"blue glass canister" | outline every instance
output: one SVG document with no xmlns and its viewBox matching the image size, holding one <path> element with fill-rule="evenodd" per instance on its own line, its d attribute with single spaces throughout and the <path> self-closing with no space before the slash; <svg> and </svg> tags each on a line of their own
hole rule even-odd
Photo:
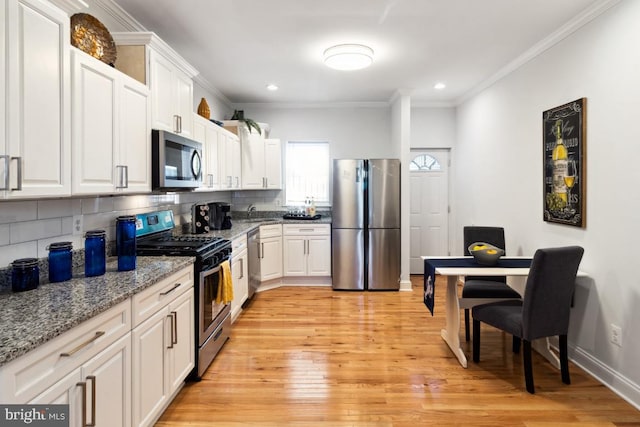
<svg viewBox="0 0 640 427">
<path fill-rule="evenodd" d="M 103 230 L 90 230 L 85 233 L 85 277 L 99 276 L 104 274 L 106 269 L 106 255 L 105 240 L 106 232 Z"/>
<path fill-rule="evenodd" d="M 39 275 L 38 260 L 35 258 L 23 258 L 12 261 L 12 292 L 19 292 L 31 290 L 37 288 L 39 284 Z"/>
<path fill-rule="evenodd" d="M 56 242 L 50 244 L 47 248 L 49 251 L 48 259 L 49 265 L 49 282 L 60 282 L 70 280 L 72 276 L 72 242 Z"/>
<path fill-rule="evenodd" d="M 132 215 L 128 216 L 121 216 L 117 217 L 116 226 L 116 250 L 118 258 L 118 271 L 125 271 L 134 270 L 136 267 L 136 217 Z"/>
</svg>

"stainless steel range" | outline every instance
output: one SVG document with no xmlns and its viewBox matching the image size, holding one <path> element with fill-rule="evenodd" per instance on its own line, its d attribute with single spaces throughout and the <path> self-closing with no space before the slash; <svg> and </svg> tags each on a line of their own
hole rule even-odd
<svg viewBox="0 0 640 427">
<path fill-rule="evenodd" d="M 219 274 L 222 261 L 229 260 L 231 253 L 231 241 L 217 237 L 198 235 L 172 235 L 175 225 L 172 211 L 168 210 L 136 215 L 137 254 L 148 256 L 195 256 L 194 270 L 195 286 L 195 341 L 197 346 L 195 353 L 195 367 L 188 379 L 199 380 L 218 352 L 229 337 L 231 328 L 230 304 L 217 304 L 215 300 L 219 286 L 222 285 Z"/>
</svg>

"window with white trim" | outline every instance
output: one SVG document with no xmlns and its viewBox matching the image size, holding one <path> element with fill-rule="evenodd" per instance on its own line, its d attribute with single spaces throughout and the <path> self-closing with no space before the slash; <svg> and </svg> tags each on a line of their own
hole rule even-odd
<svg viewBox="0 0 640 427">
<path fill-rule="evenodd" d="M 329 141 L 287 141 L 285 155 L 285 205 L 290 206 L 302 206 L 306 198 L 313 198 L 316 206 L 328 206 L 330 202 L 330 162 Z"/>
</svg>

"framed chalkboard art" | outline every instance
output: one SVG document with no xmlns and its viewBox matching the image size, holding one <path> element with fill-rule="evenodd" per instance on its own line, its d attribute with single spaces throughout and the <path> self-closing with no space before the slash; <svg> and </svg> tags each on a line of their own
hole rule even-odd
<svg viewBox="0 0 640 427">
<path fill-rule="evenodd" d="M 582 98 L 543 112 L 543 141 L 544 169 L 543 173 L 544 197 L 544 207 L 543 216 L 545 221 L 580 227 L 585 227 L 586 187 L 585 183 L 586 149 L 586 98 Z"/>
</svg>

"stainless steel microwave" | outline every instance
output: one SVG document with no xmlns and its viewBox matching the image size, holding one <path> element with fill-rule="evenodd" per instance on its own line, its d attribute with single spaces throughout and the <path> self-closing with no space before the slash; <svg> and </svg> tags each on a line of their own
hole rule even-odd
<svg viewBox="0 0 640 427">
<path fill-rule="evenodd" d="M 190 190 L 200 187 L 202 180 L 202 144 L 198 142 L 170 132 L 153 129 L 152 134 L 152 190 Z"/>
</svg>

